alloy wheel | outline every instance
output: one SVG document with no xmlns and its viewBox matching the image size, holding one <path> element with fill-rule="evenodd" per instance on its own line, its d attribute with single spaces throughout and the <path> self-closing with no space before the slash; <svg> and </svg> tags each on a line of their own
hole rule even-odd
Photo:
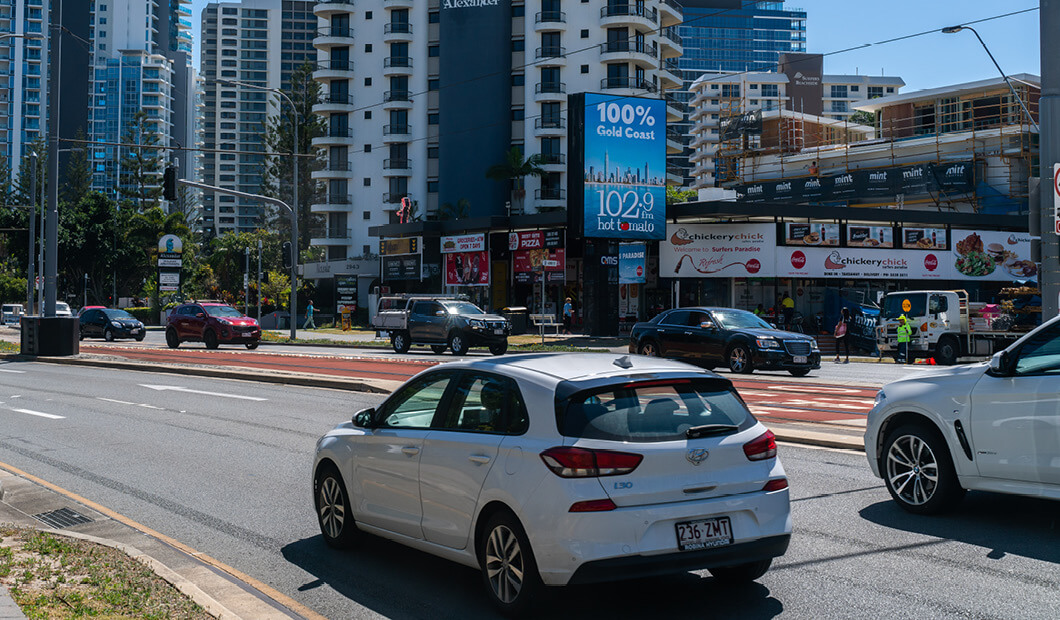
<svg viewBox="0 0 1060 620">
<path fill-rule="evenodd" d="M 658 352 L 656 346 L 652 343 L 649 342 L 642 345 L 641 348 L 641 355 L 652 357 L 658 356 Z"/>
<path fill-rule="evenodd" d="M 922 505 L 931 500 L 938 485 L 939 475 L 937 460 L 930 446 L 920 437 L 913 435 L 905 435 L 898 438 L 892 443 L 887 455 L 887 477 L 888 483 L 895 493 L 906 503 L 917 506 Z"/>
<path fill-rule="evenodd" d="M 499 525 L 492 530 L 486 544 L 485 553 L 485 566 L 487 578 L 494 594 L 501 603 L 510 604 L 517 598 L 523 585 L 524 573 L 524 560 L 521 548 L 514 532 L 505 525 Z"/>
<path fill-rule="evenodd" d="M 741 347 L 737 347 L 730 352 L 730 369 L 734 372 L 738 373 L 743 371 L 747 364 L 747 352 Z"/>
<path fill-rule="evenodd" d="M 327 476 L 320 485 L 318 507 L 322 527 L 332 539 L 338 538 L 342 532 L 345 521 L 345 505 L 339 483 L 333 476 Z"/>
</svg>

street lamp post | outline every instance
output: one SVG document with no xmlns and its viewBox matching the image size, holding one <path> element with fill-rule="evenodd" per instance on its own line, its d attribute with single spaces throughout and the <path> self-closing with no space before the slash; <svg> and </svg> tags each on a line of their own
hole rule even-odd
<svg viewBox="0 0 1060 620">
<path fill-rule="evenodd" d="M 250 256 L 250 248 L 245 246 L 244 251 L 245 264 L 244 279 L 245 296 L 244 297 L 244 314 L 249 317 L 249 284 L 250 280 L 249 276 Z"/>
<path fill-rule="evenodd" d="M 261 284 L 262 272 L 261 268 L 262 264 L 262 240 L 259 238 L 257 242 L 258 259 L 257 274 L 257 289 L 256 293 L 257 305 L 257 320 L 260 325 L 261 318 Z"/>
<path fill-rule="evenodd" d="M 298 133 L 299 119 L 298 110 L 292 99 L 279 89 L 256 85 L 238 81 L 216 78 L 217 83 L 271 92 L 279 96 L 291 106 L 293 118 L 292 124 L 293 128 L 292 160 L 293 172 L 293 198 L 291 206 L 291 241 L 292 247 L 291 274 L 290 309 L 290 340 L 296 339 L 297 310 L 297 280 L 299 236 L 298 225 L 299 162 L 298 163 L 299 139 Z"/>
<path fill-rule="evenodd" d="M 29 155 L 31 166 L 30 191 L 29 220 L 29 241 L 27 271 L 27 312 L 30 316 L 35 314 L 34 304 L 35 298 L 35 250 L 36 240 L 36 195 L 37 163 L 38 157 L 35 151 L 31 151 Z"/>
<path fill-rule="evenodd" d="M 976 37 L 1005 81 L 1011 93 L 1019 104 L 1036 131 L 1040 131 L 1038 123 L 1031 114 L 1023 100 L 1019 96 L 1012 85 L 1008 77 L 1002 69 L 977 31 L 973 28 L 969 26 L 952 26 L 941 29 L 941 33 L 950 34 L 957 33 L 966 30 L 971 31 Z"/>
</svg>

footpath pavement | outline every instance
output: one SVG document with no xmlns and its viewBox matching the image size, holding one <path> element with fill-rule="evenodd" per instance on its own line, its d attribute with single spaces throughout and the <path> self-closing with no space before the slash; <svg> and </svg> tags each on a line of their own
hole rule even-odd
<svg viewBox="0 0 1060 620">
<path fill-rule="evenodd" d="M 322 617 L 273 588 L 167 536 L 134 522 L 116 512 L 0 462 L 0 523 L 56 531 L 61 534 L 88 539 L 122 550 L 144 563 L 217 618 L 318 618 Z M 66 358 L 26 358 L 15 355 L 2 356 L 21 360 L 256 381 L 387 394 L 410 376 L 444 359 L 393 360 L 377 357 L 337 356 L 301 354 L 295 345 L 270 345 L 254 352 L 155 349 L 140 347 L 103 347 L 83 343 L 81 354 Z M 788 381 L 730 376 L 756 414 L 777 434 L 778 440 L 832 448 L 863 450 L 864 414 L 870 409 L 877 388 L 869 383 L 829 384 L 818 381 Z M 589 339 L 573 337 L 567 342 L 588 348 L 604 348 L 623 353 L 625 344 L 619 339 Z M 25 617 L 0 586 L 0 620 Z M 57 530 L 46 519 L 55 513 L 74 518 L 77 523 Z M 350 343 L 372 336 L 348 334 Z"/>
</svg>

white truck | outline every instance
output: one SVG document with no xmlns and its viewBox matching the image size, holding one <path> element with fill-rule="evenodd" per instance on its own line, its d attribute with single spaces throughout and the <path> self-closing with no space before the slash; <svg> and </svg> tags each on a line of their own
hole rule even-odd
<svg viewBox="0 0 1060 620">
<path fill-rule="evenodd" d="M 924 290 L 891 293 L 884 296 L 877 332 L 877 340 L 881 355 L 897 356 L 897 336 L 898 318 L 904 314 L 914 330 L 909 347 L 909 363 L 916 358 L 934 358 L 939 365 L 951 365 L 964 357 L 985 358 L 1006 348 L 1026 332 L 993 329 L 992 321 L 977 312 L 984 304 L 970 304 L 968 293 L 963 290 Z"/>
</svg>

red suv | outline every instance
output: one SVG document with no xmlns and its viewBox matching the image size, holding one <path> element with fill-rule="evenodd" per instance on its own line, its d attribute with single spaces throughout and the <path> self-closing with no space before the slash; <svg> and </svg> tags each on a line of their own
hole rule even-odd
<svg viewBox="0 0 1060 620">
<path fill-rule="evenodd" d="M 193 341 L 205 342 L 206 349 L 216 349 L 221 343 L 230 344 L 243 344 L 249 349 L 257 349 L 261 336 L 261 331 L 256 320 L 245 316 L 233 307 L 222 303 L 194 302 L 178 306 L 167 316 L 166 342 L 170 348 L 177 348 L 182 342 Z"/>
</svg>

